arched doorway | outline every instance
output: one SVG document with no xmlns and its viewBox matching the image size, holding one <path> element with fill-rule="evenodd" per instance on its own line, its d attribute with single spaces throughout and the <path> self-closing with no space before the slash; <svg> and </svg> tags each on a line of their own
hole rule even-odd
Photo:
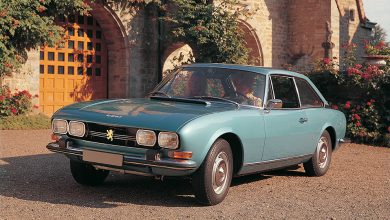
<svg viewBox="0 0 390 220">
<path fill-rule="evenodd" d="M 181 42 L 177 43 L 175 43 L 166 48 L 162 57 L 163 68 L 162 69 L 163 79 L 166 75 L 168 73 L 177 67 L 182 65 L 185 64 L 194 62 L 195 60 L 192 49 L 189 45 Z"/>
<path fill-rule="evenodd" d="M 67 18 L 58 19 L 58 23 L 65 28 L 65 43 L 54 47 L 43 46 L 40 50 L 40 111 L 47 115 L 51 115 L 58 109 L 64 106 L 75 102 L 107 98 L 107 48 L 102 29 L 97 21 L 91 16 L 70 16 Z"/>
<path fill-rule="evenodd" d="M 247 22 L 240 20 L 239 20 L 238 24 L 238 28 L 241 30 L 244 35 L 244 39 L 246 43 L 246 46 L 249 50 L 249 64 L 253 65 L 262 66 L 263 66 L 263 57 L 261 45 L 259 40 L 255 31 Z"/>
</svg>

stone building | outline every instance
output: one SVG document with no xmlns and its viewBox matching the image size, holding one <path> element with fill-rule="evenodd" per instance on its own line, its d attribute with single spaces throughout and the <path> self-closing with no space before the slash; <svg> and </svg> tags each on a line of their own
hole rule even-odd
<svg viewBox="0 0 390 220">
<path fill-rule="evenodd" d="M 11 78 L 4 79 L 2 83 L 7 84 L 13 89 L 25 89 L 34 94 L 39 94 L 39 100 L 36 100 L 40 110 L 49 116 L 57 109 L 65 105 L 79 101 L 103 98 L 114 98 L 137 97 L 143 96 L 155 86 L 161 79 L 163 70 L 167 69 L 171 64 L 171 59 L 181 51 L 191 50 L 181 42 L 166 43 L 161 41 L 158 36 L 163 32 L 164 26 L 157 20 L 158 12 L 154 6 L 140 6 L 126 0 L 108 1 L 92 4 L 92 17 L 77 16 L 57 21 L 69 24 L 65 34 L 68 39 L 63 48 L 42 48 L 36 51 L 30 51 L 28 61 L 24 66 L 21 73 L 16 74 Z M 361 0 L 243 0 L 239 2 L 249 10 L 256 9 L 256 13 L 248 20 L 240 20 L 240 27 L 244 32 L 247 45 L 251 50 L 250 56 L 256 58 L 254 64 L 262 66 L 280 68 L 285 64 L 304 66 L 313 61 L 326 57 L 340 57 L 343 53 L 342 44 L 350 42 L 356 43 L 363 54 L 363 40 L 369 37 L 374 23 L 369 22 L 365 15 Z"/>
</svg>

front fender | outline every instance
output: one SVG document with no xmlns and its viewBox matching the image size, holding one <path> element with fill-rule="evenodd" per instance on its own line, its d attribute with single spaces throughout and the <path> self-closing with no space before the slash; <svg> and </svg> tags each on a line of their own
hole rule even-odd
<svg viewBox="0 0 390 220">
<path fill-rule="evenodd" d="M 255 110 L 242 110 L 230 111 L 208 115 L 198 118 L 188 123 L 178 130 L 181 142 L 180 146 L 180 150 L 193 152 L 193 159 L 198 165 L 202 164 L 205 158 L 213 144 L 218 138 L 227 133 L 231 133 L 238 136 L 242 144 L 244 163 L 257 162 L 261 160 L 264 145 L 265 133 L 263 117 L 262 112 L 257 109 Z"/>
</svg>

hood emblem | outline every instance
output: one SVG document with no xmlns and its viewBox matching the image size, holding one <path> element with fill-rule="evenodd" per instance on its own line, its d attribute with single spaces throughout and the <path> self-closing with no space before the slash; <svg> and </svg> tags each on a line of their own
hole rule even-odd
<svg viewBox="0 0 390 220">
<path fill-rule="evenodd" d="M 122 118 L 122 116 L 118 115 L 107 114 L 106 116 L 108 117 L 115 118 Z"/>
<path fill-rule="evenodd" d="M 110 129 L 111 130 L 107 130 L 107 132 L 106 136 L 107 140 L 113 141 L 114 140 L 113 136 L 114 138 L 114 131 Z"/>
</svg>

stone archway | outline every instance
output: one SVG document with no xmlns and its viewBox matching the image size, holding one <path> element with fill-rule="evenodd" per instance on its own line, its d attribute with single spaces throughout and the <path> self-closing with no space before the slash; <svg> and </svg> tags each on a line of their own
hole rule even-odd
<svg viewBox="0 0 390 220">
<path fill-rule="evenodd" d="M 103 31 L 105 38 L 107 46 L 108 56 L 107 63 L 108 61 L 108 98 L 123 98 L 128 96 L 130 88 L 128 83 L 130 74 L 129 63 L 130 56 L 129 54 L 127 36 L 125 29 L 120 19 L 114 11 L 109 6 L 102 3 L 91 3 L 92 10 L 91 13 L 96 19 L 99 23 Z"/>
<path fill-rule="evenodd" d="M 193 60 L 193 53 L 192 49 L 189 45 L 182 42 L 180 42 L 172 44 L 165 49 L 161 60 L 163 65 L 162 68 L 162 77 L 165 77 L 167 73 L 168 73 L 172 70 L 178 66 L 180 66 L 190 60 Z"/>
<path fill-rule="evenodd" d="M 253 65 L 262 66 L 264 65 L 263 56 L 263 54 L 260 42 L 257 35 L 255 31 L 251 26 L 251 25 L 244 21 L 243 20 L 239 20 L 238 24 L 238 28 L 242 31 L 244 35 L 244 39 L 246 43 L 246 47 L 250 50 L 249 53 L 249 63 Z"/>
<path fill-rule="evenodd" d="M 48 115 L 52 115 L 57 109 L 75 102 L 86 101 L 97 99 L 126 97 L 128 93 L 128 80 L 129 72 L 127 63 L 128 59 L 126 36 L 120 21 L 110 8 L 100 3 L 91 3 L 92 10 L 90 15 L 85 16 L 79 15 L 74 15 L 57 19 L 58 24 L 62 25 L 65 29 L 65 44 L 54 47 L 44 46 L 40 48 L 39 77 L 40 111 Z"/>
</svg>

